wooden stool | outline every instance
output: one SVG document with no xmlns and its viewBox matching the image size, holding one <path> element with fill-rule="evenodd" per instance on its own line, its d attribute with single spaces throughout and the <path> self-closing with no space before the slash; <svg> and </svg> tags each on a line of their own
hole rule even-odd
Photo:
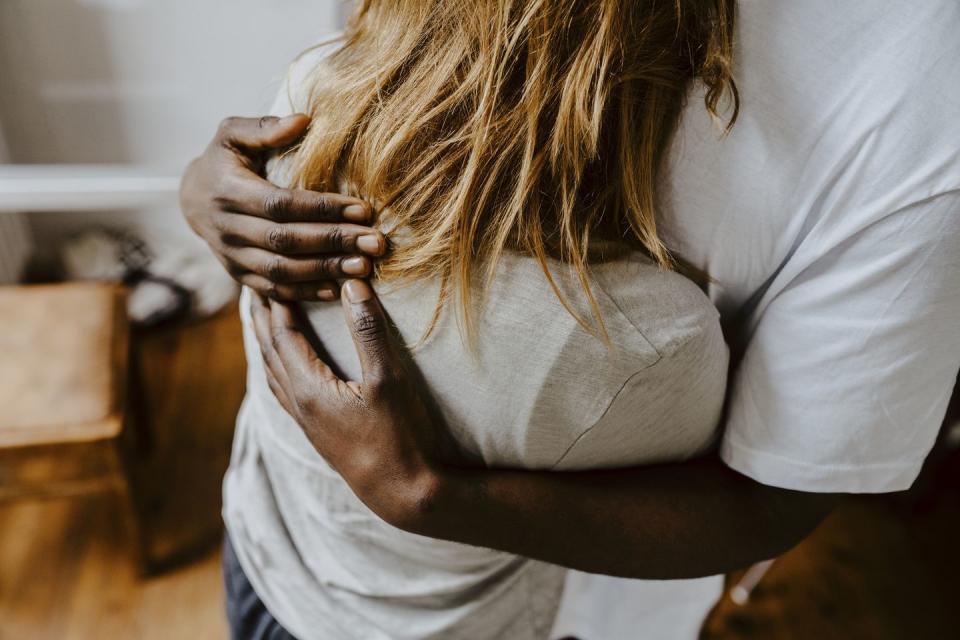
<svg viewBox="0 0 960 640">
<path fill-rule="evenodd" d="M 124 498 L 125 523 L 133 535 L 138 564 L 143 568 L 143 547 L 125 465 L 124 425 L 129 333 L 123 289 L 112 284 L 83 283 L 47 286 L 0 287 L 0 500 L 39 498 L 63 498 L 96 491 L 118 491 Z"/>
</svg>

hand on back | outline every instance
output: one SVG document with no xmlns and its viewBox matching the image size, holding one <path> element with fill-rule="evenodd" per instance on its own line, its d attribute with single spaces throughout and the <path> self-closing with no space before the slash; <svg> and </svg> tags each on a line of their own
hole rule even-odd
<svg viewBox="0 0 960 640">
<path fill-rule="evenodd" d="M 184 175 L 180 191 L 181 208 L 186 219 L 195 232 L 204 239 L 227 270 L 237 281 L 264 296 L 279 300 L 335 300 L 340 293 L 336 280 L 352 277 L 366 277 L 372 272 L 371 259 L 385 254 L 386 240 L 381 233 L 369 227 L 374 215 L 368 203 L 343 195 L 277 187 L 265 179 L 266 164 L 271 157 L 293 144 L 304 134 L 309 124 L 308 116 L 295 115 L 285 118 L 228 118 L 222 122 L 216 135 L 203 154 L 191 162 Z"/>
</svg>

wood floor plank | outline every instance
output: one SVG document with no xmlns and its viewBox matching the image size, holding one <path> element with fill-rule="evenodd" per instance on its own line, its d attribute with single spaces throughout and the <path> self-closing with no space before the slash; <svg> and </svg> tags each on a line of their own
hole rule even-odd
<svg viewBox="0 0 960 640">
<path fill-rule="evenodd" d="M 3 589 L 0 593 L 0 638 L 42 640 L 89 640 L 108 638 L 155 640 L 174 638 L 226 639 L 219 554 L 215 549 L 189 566 L 154 577 L 140 578 L 131 557 L 131 538 L 121 525 L 123 504 L 117 496 L 106 495 L 70 501 L 57 501 L 0 507 L 0 573 L 3 577 Z"/>
<path fill-rule="evenodd" d="M 135 338 L 145 424 L 151 438 L 136 453 L 133 471 L 151 549 L 155 555 L 176 557 L 180 550 L 187 549 L 194 555 L 191 563 L 150 578 L 141 577 L 135 562 L 134 541 L 123 511 L 126 505 L 118 493 L 102 493 L 76 498 L 0 503 L 0 640 L 98 640 L 102 639 L 159 640 L 198 638 L 214 640 L 227 637 L 218 544 L 220 527 L 220 482 L 228 460 L 233 423 L 243 394 L 245 370 L 239 320 L 235 307 L 209 319 L 139 333 Z"/>
</svg>

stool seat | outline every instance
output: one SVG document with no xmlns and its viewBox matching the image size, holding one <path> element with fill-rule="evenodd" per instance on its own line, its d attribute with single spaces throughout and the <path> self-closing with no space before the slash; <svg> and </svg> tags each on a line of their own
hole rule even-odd
<svg viewBox="0 0 960 640">
<path fill-rule="evenodd" d="M 122 431 L 129 332 L 122 288 L 111 284 L 91 283 L 72 283 L 59 285 L 0 287 L 0 448 L 5 448 L 88 442 L 117 438 Z"/>
</svg>

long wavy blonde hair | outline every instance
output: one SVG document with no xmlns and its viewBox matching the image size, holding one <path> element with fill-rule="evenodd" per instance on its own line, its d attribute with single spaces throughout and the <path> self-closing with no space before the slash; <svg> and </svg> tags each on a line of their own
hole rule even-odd
<svg viewBox="0 0 960 640">
<path fill-rule="evenodd" d="M 378 267 L 378 277 L 387 280 L 439 279 L 441 293 L 428 334 L 451 295 L 458 298 L 468 334 L 475 330 L 470 307 L 477 275 L 488 288 L 500 255 L 510 248 L 536 257 L 560 302 L 588 329 L 607 336 L 589 280 L 592 240 L 615 240 L 644 251 L 665 269 L 675 264 L 657 231 L 656 186 L 661 165 L 691 82 L 699 78 L 706 86 L 705 107 L 717 118 L 725 93 L 731 97 L 733 125 L 739 104 L 731 69 L 735 0 L 364 0 L 351 20 L 338 49 L 312 74 L 309 108 L 315 122 L 294 156 L 294 178 L 303 188 L 346 191 L 369 200 L 403 230 L 404 239 Z M 550 257 L 568 266 L 583 288 L 596 322 L 590 323 L 574 311 L 551 274 Z"/>
</svg>

